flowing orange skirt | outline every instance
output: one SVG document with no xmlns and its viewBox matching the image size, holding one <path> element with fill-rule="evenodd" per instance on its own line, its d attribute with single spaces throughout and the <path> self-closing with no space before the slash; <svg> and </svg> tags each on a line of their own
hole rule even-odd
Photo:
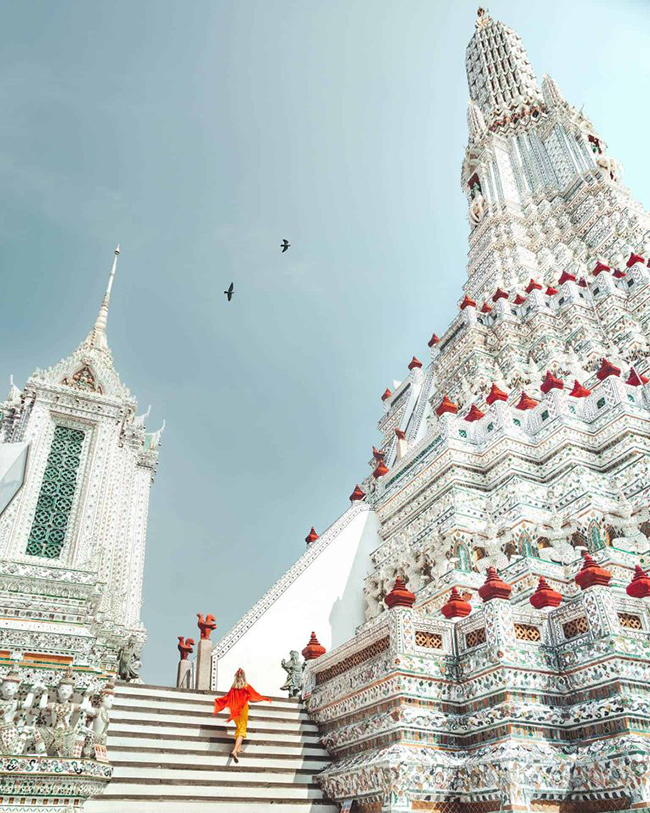
<svg viewBox="0 0 650 813">
<path fill-rule="evenodd" d="M 246 738 L 247 734 L 248 710 L 248 703 L 243 708 L 239 716 L 233 719 L 236 725 L 234 737 L 236 739 L 241 736 L 242 738 Z"/>
</svg>

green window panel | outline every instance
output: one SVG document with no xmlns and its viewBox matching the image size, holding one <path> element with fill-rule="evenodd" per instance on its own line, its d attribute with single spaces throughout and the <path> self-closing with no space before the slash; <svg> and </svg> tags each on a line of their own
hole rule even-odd
<svg viewBox="0 0 650 813">
<path fill-rule="evenodd" d="M 50 558 L 59 558 L 64 542 L 75 490 L 83 442 L 85 433 L 80 430 L 58 425 L 55 430 L 44 474 L 33 523 L 26 550 L 28 555 Z"/>
</svg>

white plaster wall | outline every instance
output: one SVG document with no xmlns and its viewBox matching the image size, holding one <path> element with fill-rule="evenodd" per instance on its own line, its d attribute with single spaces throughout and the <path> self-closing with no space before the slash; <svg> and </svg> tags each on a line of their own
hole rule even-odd
<svg viewBox="0 0 650 813">
<path fill-rule="evenodd" d="M 0 444 L 0 516 L 9 504 L 23 484 L 25 475 L 28 448 L 29 444 L 25 442 Z"/>
<path fill-rule="evenodd" d="M 365 621 L 364 579 L 370 571 L 370 555 L 381 543 L 378 533 L 379 523 L 375 513 L 365 505 L 356 503 L 348 510 L 353 516 L 350 522 L 335 534 L 324 549 L 268 607 L 261 616 L 217 661 L 216 689 L 227 692 L 237 668 L 243 667 L 249 681 L 259 692 L 278 696 L 286 675 L 279 662 L 293 649 L 301 651 L 308 642 L 311 631 L 315 631 L 320 642 L 328 651 L 352 637 L 357 626 Z M 346 518 L 347 512 L 332 527 Z"/>
</svg>

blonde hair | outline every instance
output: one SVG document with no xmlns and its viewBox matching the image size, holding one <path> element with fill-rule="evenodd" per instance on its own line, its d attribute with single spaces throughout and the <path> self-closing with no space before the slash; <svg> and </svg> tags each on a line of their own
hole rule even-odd
<svg viewBox="0 0 650 813">
<path fill-rule="evenodd" d="M 247 684 L 246 677 L 245 673 L 243 669 L 239 668 L 236 672 L 233 681 L 232 688 L 239 689 L 244 688 Z"/>
</svg>

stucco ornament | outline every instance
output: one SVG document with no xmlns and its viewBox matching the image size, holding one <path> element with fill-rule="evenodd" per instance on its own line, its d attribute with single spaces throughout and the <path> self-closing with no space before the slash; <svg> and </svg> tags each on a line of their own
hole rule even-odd
<svg viewBox="0 0 650 813">
<path fill-rule="evenodd" d="M 281 665 L 287 674 L 287 678 L 284 684 L 280 688 L 281 691 L 287 691 L 292 698 L 299 696 L 303 685 L 303 679 L 304 663 L 301 659 L 298 651 L 291 650 L 289 659 L 281 661 Z"/>
<path fill-rule="evenodd" d="M 470 203 L 470 218 L 472 223 L 476 226 L 482 221 L 485 215 L 486 206 L 486 202 L 484 197 L 480 191 L 477 191 Z"/>
<path fill-rule="evenodd" d="M 141 666 L 140 653 L 141 647 L 134 636 L 131 636 L 120 652 L 119 657 L 118 670 L 120 679 L 130 682 L 141 682 L 140 675 Z"/>
</svg>

